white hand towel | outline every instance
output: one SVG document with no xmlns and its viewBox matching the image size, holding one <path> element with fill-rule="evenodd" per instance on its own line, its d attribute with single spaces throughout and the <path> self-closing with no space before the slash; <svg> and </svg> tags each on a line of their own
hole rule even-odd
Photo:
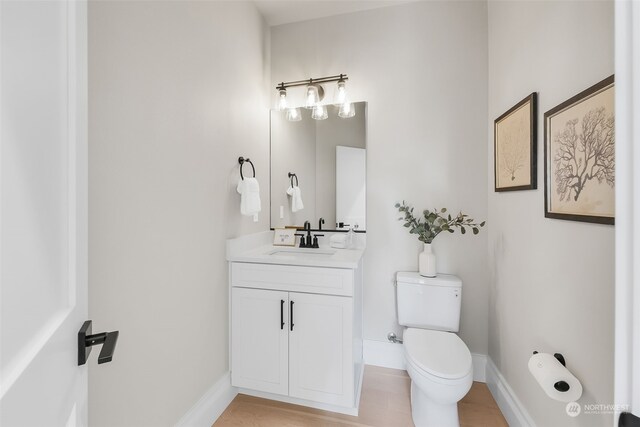
<svg viewBox="0 0 640 427">
<path fill-rule="evenodd" d="M 238 182 L 237 191 L 241 196 L 241 203 L 240 210 L 242 215 L 249 216 L 253 216 L 261 211 L 261 205 L 259 184 L 256 178 L 250 178 L 248 177 L 243 180 L 242 179 Z"/>
<path fill-rule="evenodd" d="M 285 193 L 292 197 L 291 205 L 291 209 L 293 213 L 304 209 L 304 205 L 301 196 L 301 189 L 297 186 L 290 186 Z"/>
</svg>

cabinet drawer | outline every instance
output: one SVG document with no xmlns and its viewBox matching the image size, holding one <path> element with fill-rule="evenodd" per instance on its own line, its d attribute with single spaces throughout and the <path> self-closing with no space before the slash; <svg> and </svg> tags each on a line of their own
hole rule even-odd
<svg viewBox="0 0 640 427">
<path fill-rule="evenodd" d="M 353 270 L 347 269 L 310 267 L 233 262 L 231 268 L 231 282 L 233 287 L 243 287 L 278 290 L 293 291 L 322 294 L 353 296 L 353 289 L 354 275 Z"/>
</svg>

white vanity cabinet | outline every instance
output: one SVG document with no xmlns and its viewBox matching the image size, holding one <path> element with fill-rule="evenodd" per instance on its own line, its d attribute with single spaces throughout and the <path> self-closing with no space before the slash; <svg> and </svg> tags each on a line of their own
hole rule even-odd
<svg viewBox="0 0 640 427">
<path fill-rule="evenodd" d="M 362 378 L 362 341 L 361 268 L 352 269 L 232 262 L 230 267 L 231 285 L 231 384 L 244 393 L 347 413 L 357 413 L 357 399 Z"/>
<path fill-rule="evenodd" d="M 289 293 L 293 311 L 292 323 L 293 327 L 289 335 L 289 396 L 343 406 L 353 406 L 354 394 L 354 365 L 352 351 L 352 334 L 353 298 L 341 296 L 318 295 L 302 293 Z"/>
<path fill-rule="evenodd" d="M 282 322 L 280 314 L 282 309 L 282 319 L 288 318 L 288 292 L 241 288 L 233 288 L 231 313 L 232 331 L 231 349 L 232 359 L 232 385 L 279 394 L 288 394 L 288 322 Z"/>
</svg>

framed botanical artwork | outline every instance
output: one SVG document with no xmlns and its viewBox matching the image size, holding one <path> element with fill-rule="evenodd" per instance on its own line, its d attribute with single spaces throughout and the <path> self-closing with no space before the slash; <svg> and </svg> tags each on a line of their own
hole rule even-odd
<svg viewBox="0 0 640 427">
<path fill-rule="evenodd" d="M 536 189 L 537 185 L 537 93 L 532 93 L 514 106 L 494 121 L 494 162 L 495 188 L 496 192 L 506 191 Z"/>
<path fill-rule="evenodd" d="M 614 76 L 611 76 L 544 113 L 545 153 L 545 217 L 577 221 L 607 224 L 614 224 L 615 208 L 615 165 Z"/>
</svg>

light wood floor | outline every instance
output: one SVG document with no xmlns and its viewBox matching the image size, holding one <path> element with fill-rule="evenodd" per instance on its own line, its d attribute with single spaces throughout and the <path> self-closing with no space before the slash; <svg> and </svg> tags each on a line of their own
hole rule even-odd
<svg viewBox="0 0 640 427">
<path fill-rule="evenodd" d="M 359 413 L 356 417 L 263 399 L 240 394 L 235 398 L 213 426 L 218 427 L 272 427 L 308 426 L 313 427 L 373 426 L 378 427 L 412 427 L 410 400 L 410 379 L 405 371 L 371 366 L 366 365 Z M 509 427 L 485 384 L 475 382 L 470 391 L 458 404 L 461 427 Z"/>
</svg>

